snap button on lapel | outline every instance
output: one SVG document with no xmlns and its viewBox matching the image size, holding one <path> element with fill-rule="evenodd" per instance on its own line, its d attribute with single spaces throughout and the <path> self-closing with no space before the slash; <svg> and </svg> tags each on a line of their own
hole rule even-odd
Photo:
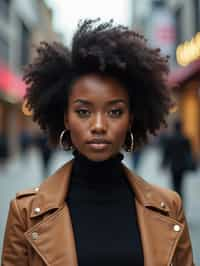
<svg viewBox="0 0 200 266">
<path fill-rule="evenodd" d="M 180 226 L 178 225 L 174 225 L 174 230 L 175 232 L 179 232 L 180 230 Z"/>
<path fill-rule="evenodd" d="M 40 208 L 38 207 L 34 209 L 34 211 L 37 215 L 40 211 Z"/>
<path fill-rule="evenodd" d="M 33 232 L 32 234 L 32 238 L 33 240 L 37 240 L 39 236 L 37 232 Z"/>
<path fill-rule="evenodd" d="M 39 187 L 37 187 L 34 189 L 37 193 L 39 191 Z"/>
<path fill-rule="evenodd" d="M 165 208 L 166 206 L 164 202 L 161 202 L 160 205 L 162 208 Z"/>
</svg>

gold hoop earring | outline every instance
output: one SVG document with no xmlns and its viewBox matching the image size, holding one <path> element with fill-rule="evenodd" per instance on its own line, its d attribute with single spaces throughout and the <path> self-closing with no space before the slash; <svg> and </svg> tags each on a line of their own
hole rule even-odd
<svg viewBox="0 0 200 266">
<path fill-rule="evenodd" d="M 126 145 L 125 146 L 125 151 L 128 152 L 133 152 L 134 148 L 134 137 L 132 132 L 130 131 L 129 130 L 130 136 L 130 141 L 131 139 L 130 144 L 130 146 Z"/>
<path fill-rule="evenodd" d="M 62 149 L 66 151 L 72 150 L 73 146 L 68 143 L 67 142 L 66 140 L 64 144 L 63 138 L 64 136 L 69 130 L 65 129 L 61 132 L 59 139 L 59 144 L 61 148 Z"/>
</svg>

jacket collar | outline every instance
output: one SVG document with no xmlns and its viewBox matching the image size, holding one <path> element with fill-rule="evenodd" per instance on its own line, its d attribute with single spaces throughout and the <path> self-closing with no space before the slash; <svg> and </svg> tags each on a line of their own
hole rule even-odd
<svg viewBox="0 0 200 266">
<path fill-rule="evenodd" d="M 73 159 L 66 163 L 60 168 L 52 175 L 45 180 L 41 185 L 39 191 L 34 199 L 33 203 L 33 207 L 31 213 L 31 218 L 39 216 L 51 210 L 61 208 L 65 204 L 65 200 L 67 196 L 69 187 L 70 177 L 72 167 L 74 159 Z M 170 212 L 168 206 L 164 205 L 163 200 L 163 196 L 148 183 L 141 178 L 137 176 L 132 172 L 123 164 L 124 169 L 126 175 L 133 190 L 135 194 L 136 200 L 145 207 L 155 209 L 164 213 Z"/>
</svg>

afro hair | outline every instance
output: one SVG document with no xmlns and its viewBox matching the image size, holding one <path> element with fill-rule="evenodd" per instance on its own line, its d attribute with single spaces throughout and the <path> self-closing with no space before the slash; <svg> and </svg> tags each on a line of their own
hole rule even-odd
<svg viewBox="0 0 200 266">
<path fill-rule="evenodd" d="M 132 130 L 134 137 L 135 146 L 137 147 L 146 142 L 149 133 L 155 135 L 157 131 L 162 125 L 166 125 L 166 117 L 172 105 L 169 90 L 166 84 L 166 79 L 168 72 L 168 58 L 162 55 L 159 49 L 152 48 L 147 45 L 147 41 L 143 36 L 132 30 L 120 25 L 114 25 L 112 20 L 103 24 L 99 19 L 96 20 L 85 20 L 80 22 L 72 40 L 71 48 L 67 48 L 63 44 L 55 42 L 51 44 L 43 41 L 36 49 L 37 54 L 33 62 L 26 66 L 24 73 L 24 78 L 27 88 L 25 98 L 27 105 L 33 112 L 33 118 L 47 134 L 50 142 L 55 145 L 58 143 L 60 134 L 64 128 L 64 115 L 67 108 L 68 97 L 73 82 L 83 75 L 94 73 L 101 74 L 113 77 L 123 84 L 129 95 L 130 108 L 134 115 L 134 124 Z"/>
</svg>

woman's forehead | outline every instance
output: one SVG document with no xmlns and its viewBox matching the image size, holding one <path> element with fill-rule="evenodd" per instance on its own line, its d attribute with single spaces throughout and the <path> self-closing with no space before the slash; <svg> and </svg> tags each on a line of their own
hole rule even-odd
<svg viewBox="0 0 200 266">
<path fill-rule="evenodd" d="M 120 82 L 113 78 L 109 76 L 103 76 L 95 74 L 89 74 L 79 78 L 72 86 L 71 95 L 72 98 L 83 97 L 98 97 L 100 101 L 100 99 L 115 98 L 119 98 L 123 99 L 127 101 L 128 99 L 128 93 L 127 91 Z"/>
</svg>

